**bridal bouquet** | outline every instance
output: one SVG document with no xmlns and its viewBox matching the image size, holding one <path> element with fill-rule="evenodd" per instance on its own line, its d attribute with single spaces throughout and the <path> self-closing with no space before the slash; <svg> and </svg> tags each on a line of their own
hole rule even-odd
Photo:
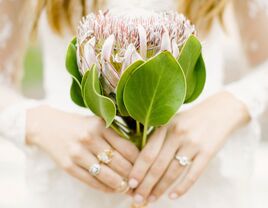
<svg viewBox="0 0 268 208">
<path fill-rule="evenodd" d="M 104 119 L 107 127 L 111 127 L 121 136 L 132 141 L 140 148 L 144 146 L 150 133 L 157 127 L 168 123 L 178 110 L 182 104 L 194 101 L 201 93 L 205 83 L 206 73 L 201 51 L 201 44 L 197 38 L 194 26 L 182 15 L 175 12 L 146 12 L 114 14 L 108 11 L 104 13 L 90 14 L 82 20 L 78 28 L 77 36 L 69 45 L 66 58 L 66 67 L 73 79 L 71 90 L 71 99 L 78 105 L 89 109 L 96 115 Z"/>
</svg>

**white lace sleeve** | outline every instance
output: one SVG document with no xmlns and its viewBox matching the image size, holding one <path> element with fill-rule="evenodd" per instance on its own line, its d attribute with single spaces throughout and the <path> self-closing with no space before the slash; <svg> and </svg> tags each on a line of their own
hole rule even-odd
<svg viewBox="0 0 268 208">
<path fill-rule="evenodd" d="M 24 99 L 15 89 L 16 83 L 19 81 L 22 70 L 22 64 L 23 54 L 27 41 L 29 38 L 32 14 L 31 9 L 33 5 L 30 0 L 25 1 L 17 0 L 0 0 L 0 59 L 1 57 L 0 66 L 0 137 L 13 142 L 21 147 L 24 146 L 25 132 L 26 109 L 34 105 L 35 102 Z"/>
<path fill-rule="evenodd" d="M 267 107 L 268 103 L 268 61 L 255 68 L 253 72 L 244 78 L 237 82 L 233 83 L 226 87 L 227 91 L 233 94 L 237 98 L 243 102 L 247 107 L 251 117 L 254 118 L 258 118 L 264 111 Z"/>
<path fill-rule="evenodd" d="M 268 29 L 267 25 L 268 17 L 268 1 L 264 0 L 234 0 L 234 5 L 239 27 L 240 25 L 241 37 L 243 46 L 248 57 L 248 59 L 252 66 L 252 72 L 245 77 L 238 81 L 229 85 L 226 89 L 233 94 L 239 99 L 245 103 L 248 108 L 250 114 L 252 118 L 256 118 L 264 112 L 268 105 L 268 46 L 267 37 Z"/>
</svg>

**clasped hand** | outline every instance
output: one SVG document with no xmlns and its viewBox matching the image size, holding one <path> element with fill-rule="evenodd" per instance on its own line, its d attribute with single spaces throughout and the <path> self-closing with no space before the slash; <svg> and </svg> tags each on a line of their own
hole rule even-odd
<svg viewBox="0 0 268 208">
<path fill-rule="evenodd" d="M 159 198 L 169 189 L 168 195 L 170 199 L 175 199 L 186 193 L 199 177 L 205 169 L 211 159 L 223 145 L 231 132 L 242 125 L 250 119 L 244 105 L 235 99 L 229 94 L 224 92 L 215 95 L 207 99 L 189 110 L 177 114 L 168 125 L 157 128 L 151 136 L 147 144 L 141 152 L 130 142 L 121 138 L 111 129 L 106 129 L 103 121 L 96 117 L 85 117 L 75 114 L 67 113 L 44 106 L 39 107 L 29 110 L 27 114 L 27 143 L 30 145 L 36 145 L 47 152 L 56 162 L 61 167 L 73 176 L 87 184 L 91 187 L 104 192 L 119 192 L 126 189 L 121 189 L 126 178 L 131 189 L 130 194 L 134 197 L 134 201 L 138 204 L 155 201 Z M 100 165 L 101 171 L 95 175 L 90 174 L 88 170 L 93 165 L 98 163 L 97 155 L 105 150 L 113 150 L 113 156 L 110 163 Z"/>
</svg>

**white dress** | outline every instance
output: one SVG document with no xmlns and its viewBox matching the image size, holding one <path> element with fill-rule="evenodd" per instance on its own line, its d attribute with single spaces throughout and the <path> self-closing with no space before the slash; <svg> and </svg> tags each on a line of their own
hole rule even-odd
<svg viewBox="0 0 268 208">
<path fill-rule="evenodd" d="M 248 125 L 234 133 L 220 152 L 216 155 L 203 175 L 186 195 L 175 201 L 169 200 L 167 196 L 163 196 L 160 200 L 151 206 L 155 208 L 216 208 L 237 208 L 252 207 L 249 201 L 250 197 L 249 178 L 252 171 L 254 151 L 260 136 L 260 131 L 257 119 L 267 105 L 268 86 L 266 80 L 268 76 L 268 64 L 262 67 L 241 80 L 234 82 L 226 88 L 246 104 L 252 117 L 252 121 Z M 113 207 L 120 208 L 130 207 L 131 202 L 130 198 L 121 194 L 109 195 L 93 190 L 67 174 L 62 170 L 45 154 L 37 148 L 30 149 L 24 145 L 25 106 L 32 106 L 26 99 L 22 104 L 11 106 L 3 110 L 0 115 L 0 135 L 12 141 L 25 151 L 27 158 L 27 173 L 31 198 L 29 207 L 40 208 L 109 208 Z M 46 102 L 61 109 L 83 113 L 87 113 L 74 105 L 69 98 L 70 77 L 64 68 L 65 51 L 72 36 L 66 35 L 64 39 L 57 36 L 50 30 L 45 15 L 41 15 L 40 32 L 44 54 Z M 215 24 L 209 36 L 204 42 L 204 55 L 207 66 L 207 83 L 203 94 L 199 101 L 225 87 L 224 57 L 222 44 L 226 38 L 219 25 Z M 107 8 L 126 9 L 133 6 L 159 10 L 168 10 L 177 8 L 176 1 L 170 0 L 109 0 Z M 3 42 L 9 38 L 8 34 L 12 33 L 12 24 L 8 25 L 8 15 L 4 16 L 0 14 L 0 18 L 7 18 L 3 25 L 7 26 L 0 28 L 1 33 L 0 38 Z M 6 74 L 2 73 L 2 83 L 6 82 Z M 12 5 L 17 0 L 9 0 Z M 243 76 L 248 72 L 243 71 Z M 9 131 L 12 126 L 13 132 Z M 0 5 L 5 1 L 0 1 Z"/>
</svg>

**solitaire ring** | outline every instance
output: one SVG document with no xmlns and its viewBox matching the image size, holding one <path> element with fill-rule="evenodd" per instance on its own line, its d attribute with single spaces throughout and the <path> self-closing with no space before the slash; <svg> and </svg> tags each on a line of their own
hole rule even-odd
<svg viewBox="0 0 268 208">
<path fill-rule="evenodd" d="M 188 157 L 184 156 L 182 156 L 176 155 L 175 158 L 179 163 L 180 165 L 184 167 L 190 165 L 191 163 L 191 162 Z"/>
<path fill-rule="evenodd" d="M 95 176 L 95 177 L 100 174 L 101 170 L 101 168 L 100 164 L 96 164 L 98 163 L 91 165 L 89 169 L 89 173 L 93 176 Z"/>
<path fill-rule="evenodd" d="M 114 154 L 112 150 L 108 149 L 106 150 L 105 150 L 99 154 L 98 153 L 97 157 L 99 161 L 100 162 L 105 164 L 109 164 L 111 161 Z"/>
</svg>

